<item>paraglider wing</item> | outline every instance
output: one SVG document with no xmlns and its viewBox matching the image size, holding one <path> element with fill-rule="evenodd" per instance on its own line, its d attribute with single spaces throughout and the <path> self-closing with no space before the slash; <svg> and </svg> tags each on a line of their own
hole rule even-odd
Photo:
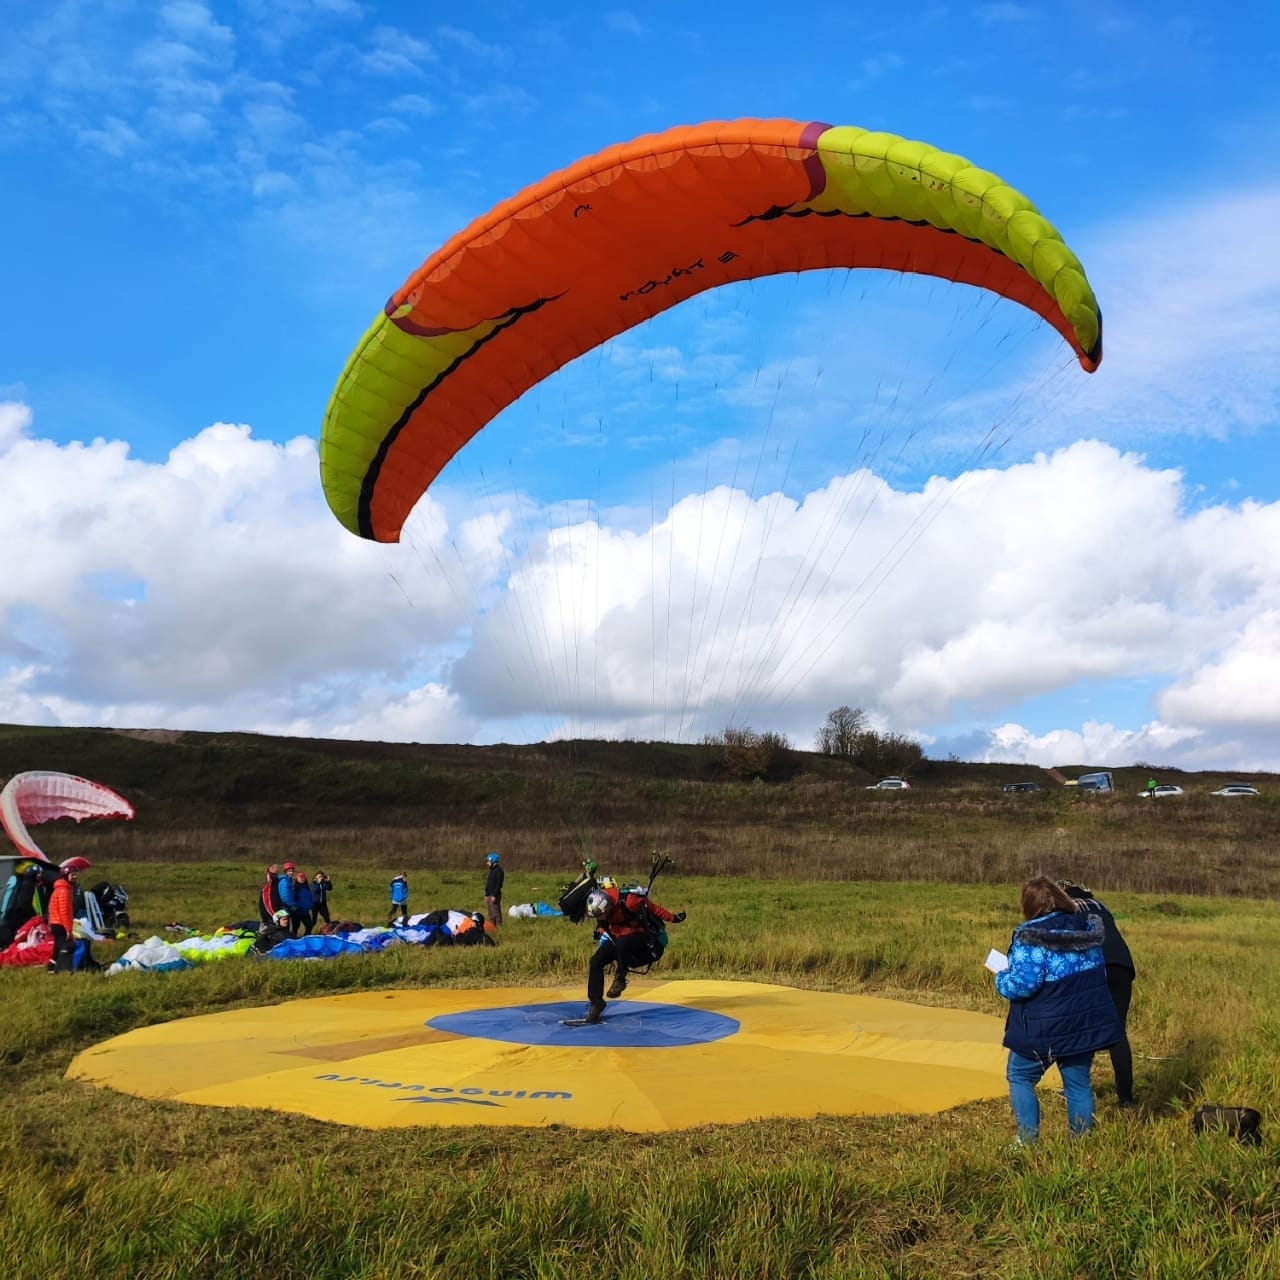
<svg viewBox="0 0 1280 1280">
<path fill-rule="evenodd" d="M 1038 313 L 1064 337 L 1087 372 L 1097 368 L 1102 353 L 1100 309 L 1077 258 L 1030 201 L 989 172 L 922 142 L 848 126 L 750 119 L 677 128 L 607 149 L 537 183 L 481 217 L 435 252 L 390 299 L 347 363 L 328 405 L 320 443 L 321 476 L 330 506 L 344 526 L 365 538 L 394 542 L 414 504 L 455 453 L 487 422 L 536 383 L 583 353 L 675 304 L 713 287 L 766 275 L 820 268 L 875 268 L 932 275 L 989 289 Z"/>
<path fill-rule="evenodd" d="M 24 856 L 43 861 L 49 861 L 29 833 L 28 827 L 68 817 L 77 822 L 93 818 L 132 820 L 136 812 L 129 802 L 112 790 L 98 783 L 70 774 L 46 771 L 31 771 L 14 775 L 0 792 L 0 822 L 15 845 Z"/>
</svg>

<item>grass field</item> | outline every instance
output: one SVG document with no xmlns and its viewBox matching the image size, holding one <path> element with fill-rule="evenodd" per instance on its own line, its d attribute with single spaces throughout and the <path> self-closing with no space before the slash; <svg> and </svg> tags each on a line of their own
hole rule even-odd
<svg viewBox="0 0 1280 1280">
<path fill-rule="evenodd" d="M 336 914 L 379 922 L 390 873 L 408 866 L 414 909 L 478 906 L 487 847 L 504 850 L 508 902 L 553 898 L 587 844 L 615 874 L 643 872 L 654 843 L 670 844 L 679 864 L 659 881 L 655 897 L 689 913 L 660 969 L 665 978 L 741 978 L 1001 1013 L 981 960 L 1016 924 L 1017 881 L 1033 870 L 1085 878 L 1115 911 L 1140 968 L 1130 1022 L 1141 1110 L 1118 1112 L 1105 1054 L 1095 1068 L 1100 1123 L 1084 1142 L 1069 1143 L 1056 1097 L 1046 1094 L 1045 1139 L 1034 1152 L 1009 1153 L 1013 1126 L 1006 1102 L 976 1103 L 938 1116 L 763 1121 L 659 1135 L 463 1128 L 365 1132 L 287 1114 L 150 1103 L 63 1079 L 75 1053 L 129 1027 L 203 1012 L 362 989 L 440 985 L 560 985 L 584 980 L 590 935 L 561 921 L 508 921 L 497 949 L 404 949 L 319 963 L 234 961 L 174 974 L 72 975 L 0 970 L 0 1252 L 15 1270 L 55 1277 L 800 1277 L 1271 1278 L 1280 1273 L 1280 1164 L 1271 1141 L 1280 1058 L 1280 922 L 1270 900 L 1276 889 L 1274 796 L 1242 806 L 1203 794 L 1221 778 L 1179 779 L 1192 793 L 1176 806 L 1135 799 L 1144 777 L 1107 802 L 1084 802 L 1061 790 L 1014 805 L 980 766 L 944 767 L 902 797 L 806 772 L 776 787 L 633 770 L 517 769 L 517 759 L 432 764 L 447 790 L 471 786 L 471 816 L 449 796 L 428 796 L 364 823 L 333 801 L 309 803 L 318 746 L 256 742 L 241 793 L 254 792 L 253 770 L 270 766 L 268 807 L 218 794 L 235 790 L 216 759 L 162 785 L 130 760 L 153 803 L 134 827 L 41 829 L 55 858 L 88 851 L 98 873 L 129 886 L 136 939 L 176 921 L 203 928 L 251 916 L 264 862 L 289 857 L 334 875 Z M 1267 1139 L 1259 1151 L 1190 1131 L 1189 1112 L 1201 1100 L 1259 1106 Z M 57 736 L 56 762 L 24 755 L 22 765 L 102 775 L 107 733 L 79 755 Z M 289 813 L 270 809 L 287 793 L 301 798 Z M 390 748 L 412 772 L 423 759 Z"/>
<path fill-rule="evenodd" d="M 976 1104 L 936 1117 L 770 1121 L 657 1136 L 481 1129 L 363 1132 L 288 1115 L 151 1103 L 63 1080 L 74 1052 L 126 1028 L 198 1012 L 378 986 L 570 983 L 583 976 L 590 936 L 563 921 L 508 921 L 496 950 L 406 949 L 321 963 L 261 964 L 238 960 L 180 974 L 54 977 L 7 970 L 0 1056 L 6 1104 L 1 1135 L 0 1245 L 44 1275 L 381 1277 L 467 1274 L 494 1277 L 647 1276 L 1275 1276 L 1280 1270 L 1275 1228 L 1279 1166 L 1273 1153 L 1191 1135 L 1186 1112 L 1201 1099 L 1260 1104 L 1270 1125 L 1279 1061 L 1280 926 L 1268 904 L 1252 901 L 1109 893 L 1141 969 L 1131 1023 L 1142 1109 L 1136 1116 L 1115 1110 L 1105 1055 L 1096 1070 L 1101 1122 L 1086 1142 L 1071 1144 L 1049 1096 L 1042 1148 L 1019 1159 L 1006 1151 L 1013 1130 L 1005 1103 Z M 666 977 L 741 977 L 999 1012 L 980 956 L 1005 942 L 1016 916 L 1014 887 L 685 877 L 660 882 L 663 900 L 691 912 L 662 967 Z M 160 930 L 169 918 L 206 926 L 240 914 L 257 878 L 256 865 L 113 866 L 139 905 L 136 933 Z M 480 882 L 481 870 L 415 876 L 420 905 L 471 905 Z M 337 904 L 382 907 L 383 876 L 360 869 L 338 877 Z M 509 901 L 532 897 L 545 878 L 512 870 Z"/>
</svg>

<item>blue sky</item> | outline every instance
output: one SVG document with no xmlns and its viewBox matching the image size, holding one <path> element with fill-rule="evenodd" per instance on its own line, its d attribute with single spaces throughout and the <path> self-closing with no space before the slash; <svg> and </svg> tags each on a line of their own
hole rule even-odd
<svg viewBox="0 0 1280 1280">
<path fill-rule="evenodd" d="M 1017 5 L 860 6 L 475 4 L 442 17 L 434 6 L 330 0 L 19 5 L 5 0 L 0 69 L 0 264 L 0 537 L 18 552 L 0 585 L 0 721 L 210 728 L 476 742 L 576 733 L 693 738 L 736 722 L 779 731 L 805 746 L 830 706 L 863 705 L 880 724 L 972 758 L 1280 770 L 1280 471 L 1274 445 L 1280 411 L 1280 235 L 1280 23 L 1273 6 Z M 443 475 L 397 548 L 364 546 L 335 525 L 319 492 L 314 438 L 344 359 L 390 291 L 438 244 L 524 185 L 606 145 L 677 124 L 755 115 L 856 124 L 925 139 L 994 171 L 1035 200 L 1084 261 L 1106 314 L 1107 359 L 1092 379 L 1080 374 L 1057 338 L 1010 305 L 930 282 L 819 276 L 759 282 L 698 299 L 589 355 L 511 408 Z"/>
</svg>

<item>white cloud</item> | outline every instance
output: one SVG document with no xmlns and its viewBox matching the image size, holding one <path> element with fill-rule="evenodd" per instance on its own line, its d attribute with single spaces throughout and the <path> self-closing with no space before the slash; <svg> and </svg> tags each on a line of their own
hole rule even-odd
<svg viewBox="0 0 1280 1280">
<path fill-rule="evenodd" d="M 208 46 L 225 47 L 234 44 L 234 36 L 231 29 L 215 21 L 209 9 L 195 0 L 173 0 L 161 9 L 162 20 L 177 35 L 181 38 Z"/>
<path fill-rule="evenodd" d="M 1105 242 L 1080 248 L 1103 307 L 1105 351 L 1103 365 L 1077 396 L 1066 424 L 1116 440 L 1133 440 L 1136 435 L 1178 433 L 1223 438 L 1242 428 L 1251 431 L 1275 425 L 1280 417 L 1280 350 L 1273 338 L 1280 313 L 1280 238 L 1242 234 L 1239 229 L 1280 224 L 1280 185 L 1193 204 L 1184 210 L 1165 210 L 1109 232 Z"/>
<path fill-rule="evenodd" d="M 1192 671 L 1159 696 L 1160 713 L 1177 721 L 1217 727 L 1274 731 L 1280 724 L 1280 593 L 1276 593 L 1272 606 L 1246 618 L 1242 626 L 1225 636 L 1216 659 Z M 1270 532 L 1273 539 L 1280 531 L 1272 507 Z"/>
<path fill-rule="evenodd" d="M 430 44 L 402 30 L 387 26 L 378 26 L 371 34 L 367 48 L 360 55 L 361 64 L 375 75 L 417 78 L 423 76 L 425 66 L 437 61 L 436 56 Z"/>
<path fill-rule="evenodd" d="M 318 496 L 316 446 L 304 438 L 280 445 L 254 439 L 248 428 L 218 423 L 179 445 L 160 465 L 138 461 L 124 444 L 99 440 L 62 446 L 30 435 L 25 405 L 0 405 L 0 540 L 12 550 L 0 594 L 0 719 L 170 725 L 359 727 L 382 698 L 396 727 L 463 722 L 447 703 L 415 674 L 433 651 L 448 643 L 472 604 L 443 583 L 408 602 L 395 580 L 396 551 L 357 541 L 338 527 Z"/>
<path fill-rule="evenodd" d="M 1154 721 L 1135 730 L 1117 728 L 1109 723 L 1085 722 L 1080 731 L 1056 730 L 1036 736 L 1017 724 L 1005 724 L 992 732 L 990 747 L 981 758 L 987 762 L 1027 763 L 1044 767 L 1084 763 L 1102 766 L 1122 766 L 1143 762 L 1155 765 L 1172 766 L 1188 745 L 1203 750 L 1197 742 L 1199 731 L 1188 728 L 1176 728 Z M 1214 767 L 1214 763 L 1202 755 L 1188 767 Z"/>
<path fill-rule="evenodd" d="M 78 136 L 80 141 L 84 144 L 102 151 L 113 158 L 119 158 L 139 147 L 142 140 L 135 130 L 121 119 L 109 115 L 102 122 L 100 127 L 80 129 Z"/>
<path fill-rule="evenodd" d="M 438 28 L 436 33 L 441 40 L 451 43 L 464 51 L 469 55 L 483 61 L 497 63 L 509 62 L 509 52 L 501 46 L 485 42 L 469 31 L 445 25 Z"/>
<path fill-rule="evenodd" d="M 612 32 L 632 37 L 643 37 L 647 32 L 647 28 L 631 9 L 614 8 L 603 13 L 603 19 L 606 26 Z"/>
<path fill-rule="evenodd" d="M 742 719 L 807 737 L 828 707 L 844 702 L 872 708 L 899 731 L 945 722 L 960 706 L 999 709 L 1076 684 L 1155 675 L 1169 686 L 1161 706 L 1169 725 L 1142 730 L 1110 730 L 1109 748 L 1196 741 L 1209 751 L 1215 726 L 1246 720 L 1280 729 L 1280 702 L 1249 687 L 1265 677 L 1272 610 L 1280 608 L 1280 569 L 1263 549 L 1273 546 L 1280 507 L 1253 503 L 1186 513 L 1182 477 L 1095 442 L 1084 442 L 1017 466 L 932 482 L 920 492 L 900 492 L 863 473 L 794 501 L 721 490 L 684 499 L 653 531 L 582 520 L 534 543 L 513 570 L 507 595 L 477 626 L 474 645 L 456 666 L 456 688 L 484 716 L 524 713 L 602 718 L 618 726 L 679 720 L 685 738 Z M 1222 546 L 1256 547 L 1223 572 Z M 1238 628 L 1245 639 L 1221 656 L 1223 640 Z M 1205 706 L 1190 701 L 1203 684 Z"/>
<path fill-rule="evenodd" d="M 0 448 L 5 447 L 26 433 L 32 422 L 32 414 L 28 405 L 15 401 L 0 401 Z"/>
<path fill-rule="evenodd" d="M 422 117 L 433 115 L 437 109 L 434 103 L 428 98 L 419 94 L 401 94 L 390 103 L 390 110 L 404 114 Z"/>
</svg>

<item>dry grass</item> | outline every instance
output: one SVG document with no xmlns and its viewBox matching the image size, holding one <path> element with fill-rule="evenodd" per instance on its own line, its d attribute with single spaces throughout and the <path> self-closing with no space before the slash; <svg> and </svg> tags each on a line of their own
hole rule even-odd
<svg viewBox="0 0 1280 1280">
<path fill-rule="evenodd" d="M 1190 1132 L 1186 1110 L 1200 1100 L 1260 1105 L 1270 1140 L 1280 1068 L 1280 923 L 1274 910 L 1277 796 L 1236 803 L 1203 794 L 1224 777 L 1174 778 L 1194 792 L 1174 803 L 1137 800 L 1145 769 L 1112 798 L 1002 795 L 995 767 L 935 765 L 906 796 L 865 792 L 863 778 L 813 770 L 767 786 L 717 782 L 699 755 L 678 749 L 426 748 L 275 742 L 238 735 L 182 735 L 179 739 L 0 731 L 0 766 L 64 768 L 115 783 L 139 803 L 139 823 L 106 829 L 44 828 L 52 854 L 89 853 L 99 873 L 129 886 L 138 937 L 177 919 L 203 928 L 252 916 L 263 865 L 288 858 L 334 875 L 336 914 L 382 920 L 389 874 L 408 867 L 414 908 L 478 906 L 487 848 L 503 850 L 509 902 L 552 898 L 587 852 L 618 876 L 643 873 L 656 846 L 676 857 L 655 896 L 690 913 L 662 966 L 665 976 L 758 979 L 998 1012 L 981 956 L 1008 940 L 1018 880 L 1042 870 L 1091 882 L 1115 910 L 1140 966 L 1131 1024 L 1142 1112 L 1118 1114 L 1105 1061 L 1098 1066 L 1100 1126 L 1080 1145 L 1050 1136 L 1037 1152 L 1010 1158 L 1011 1122 L 1004 1102 L 977 1104 L 939 1116 L 770 1121 L 635 1138 L 561 1130 L 366 1132 L 285 1115 L 146 1102 L 64 1080 L 73 1054 L 121 1029 L 191 1014 L 345 991 L 421 985 L 558 985 L 583 978 L 590 938 L 562 921 L 508 921 L 497 950 L 398 950 L 322 963 L 216 965 L 177 974 L 53 979 L 42 973 L 0 971 L 0 1251 L 18 1267 L 55 1277 L 441 1277 L 780 1277 L 1146 1277 L 1268 1280 L 1279 1273 L 1277 1157 Z"/>
</svg>

